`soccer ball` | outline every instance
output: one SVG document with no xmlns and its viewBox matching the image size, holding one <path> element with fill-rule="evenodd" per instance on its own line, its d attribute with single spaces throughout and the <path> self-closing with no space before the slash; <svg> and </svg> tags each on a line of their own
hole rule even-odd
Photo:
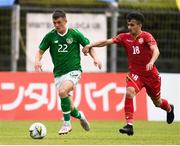
<svg viewBox="0 0 180 146">
<path fill-rule="evenodd" d="M 36 139 L 41 139 L 45 137 L 47 133 L 46 127 L 41 123 L 35 122 L 37 123 L 33 123 L 30 127 L 29 130 L 31 138 Z"/>
</svg>

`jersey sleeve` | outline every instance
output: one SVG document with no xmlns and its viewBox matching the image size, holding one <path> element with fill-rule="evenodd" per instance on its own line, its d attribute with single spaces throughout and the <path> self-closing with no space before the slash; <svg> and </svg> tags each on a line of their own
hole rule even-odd
<svg viewBox="0 0 180 146">
<path fill-rule="evenodd" d="M 89 44 L 90 43 L 89 39 L 84 36 L 81 32 L 76 29 L 75 30 L 78 36 L 78 41 L 83 47 Z"/>
<path fill-rule="evenodd" d="M 157 43 L 153 36 L 149 33 L 146 33 L 146 35 L 145 39 L 146 43 L 150 46 L 153 45 L 157 45 Z"/>
<path fill-rule="evenodd" d="M 124 33 L 123 35 L 122 33 L 112 38 L 113 42 L 119 45 L 122 45 L 123 47 L 123 41 Z"/>
<path fill-rule="evenodd" d="M 41 42 L 39 46 L 39 50 L 40 49 L 44 51 L 45 51 L 49 48 L 51 40 L 50 42 L 50 38 L 49 34 L 46 34 L 42 41 Z"/>
</svg>

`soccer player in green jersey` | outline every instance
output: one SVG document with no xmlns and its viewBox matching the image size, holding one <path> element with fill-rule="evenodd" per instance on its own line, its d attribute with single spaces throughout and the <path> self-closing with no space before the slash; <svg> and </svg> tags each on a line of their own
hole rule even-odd
<svg viewBox="0 0 180 146">
<path fill-rule="evenodd" d="M 66 134 L 72 130 L 70 119 L 71 116 L 79 119 L 82 127 L 87 131 L 90 131 L 90 126 L 83 112 L 78 110 L 73 104 L 71 92 L 80 79 L 82 71 L 80 61 L 80 44 L 84 47 L 90 43 L 88 39 L 80 32 L 76 29 L 68 28 L 67 25 L 67 21 L 65 12 L 60 10 L 56 10 L 52 16 L 53 22 L 55 29 L 46 34 L 39 46 L 39 49 L 36 54 L 35 61 L 35 71 L 42 71 L 41 66 L 42 68 L 41 62 L 40 62 L 42 58 L 44 53 L 48 48 L 54 65 L 54 69 L 53 71 L 55 79 L 55 84 L 58 91 L 58 95 L 60 96 L 61 102 L 61 106 L 64 119 L 63 124 L 58 133 L 60 134 Z M 102 65 L 95 53 L 93 49 L 90 53 L 90 55 L 93 59 L 95 65 L 100 69 Z"/>
</svg>

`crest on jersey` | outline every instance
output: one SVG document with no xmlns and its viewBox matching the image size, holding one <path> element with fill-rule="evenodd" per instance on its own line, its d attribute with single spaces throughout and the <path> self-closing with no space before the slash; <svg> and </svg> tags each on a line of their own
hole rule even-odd
<svg viewBox="0 0 180 146">
<path fill-rule="evenodd" d="M 73 38 L 67 38 L 66 41 L 68 44 L 72 44 L 73 40 Z"/>
<path fill-rule="evenodd" d="M 137 41 L 141 44 L 143 44 L 144 40 L 145 39 L 141 38 Z"/>
</svg>

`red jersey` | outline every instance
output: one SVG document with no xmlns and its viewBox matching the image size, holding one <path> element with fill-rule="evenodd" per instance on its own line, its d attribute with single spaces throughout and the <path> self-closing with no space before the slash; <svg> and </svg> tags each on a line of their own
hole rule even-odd
<svg viewBox="0 0 180 146">
<path fill-rule="evenodd" d="M 147 73 L 146 68 L 146 66 L 149 62 L 152 57 L 152 52 L 150 49 L 150 45 L 157 45 L 156 41 L 150 33 L 143 31 L 142 31 L 136 39 L 135 39 L 133 35 L 129 33 L 122 33 L 112 38 L 114 43 L 116 43 L 124 47 L 127 55 L 128 57 L 128 64 L 130 72 L 141 75 L 145 73 Z M 153 70 L 156 70 L 156 68 L 154 64 Z"/>
</svg>

